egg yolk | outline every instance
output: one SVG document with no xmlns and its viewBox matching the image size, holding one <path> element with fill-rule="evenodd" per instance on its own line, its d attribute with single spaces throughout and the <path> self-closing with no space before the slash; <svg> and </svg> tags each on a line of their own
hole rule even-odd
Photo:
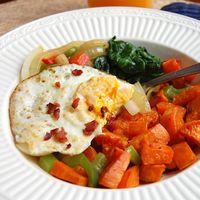
<svg viewBox="0 0 200 200">
<path fill-rule="evenodd" d="M 107 112 L 112 113 L 114 113 L 133 96 L 133 89 L 132 85 L 123 84 L 116 79 L 118 78 L 111 76 L 97 76 L 99 77 L 94 77 L 89 80 L 86 82 L 81 84 L 78 89 L 76 95 L 80 95 L 84 97 L 88 106 L 92 105 L 94 107 L 93 112 L 94 112 L 98 115 L 102 115 L 102 107 L 106 108 Z"/>
</svg>

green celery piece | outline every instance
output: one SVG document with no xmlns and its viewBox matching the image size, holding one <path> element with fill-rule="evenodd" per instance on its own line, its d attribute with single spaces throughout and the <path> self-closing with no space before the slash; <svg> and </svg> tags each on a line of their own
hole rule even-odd
<svg viewBox="0 0 200 200">
<path fill-rule="evenodd" d="M 68 155 L 64 156 L 64 158 L 62 160 L 64 163 L 73 168 L 73 167 L 77 167 L 75 166 L 80 165 L 80 161 L 83 155 L 84 154 L 77 154 L 79 155 L 71 156 Z"/>
<path fill-rule="evenodd" d="M 77 50 L 77 48 L 73 47 L 71 48 L 64 53 L 67 57 L 71 57 Z"/>
<path fill-rule="evenodd" d="M 172 100 L 174 96 L 178 94 L 187 89 L 188 88 L 177 89 L 175 88 L 171 85 L 164 88 L 164 93 L 166 97 L 170 100 Z"/>
<path fill-rule="evenodd" d="M 80 161 L 80 165 L 84 168 L 88 176 L 89 180 L 88 186 L 91 187 L 96 187 L 98 183 L 99 177 L 98 171 L 97 170 L 94 166 L 88 159 L 84 154 L 81 155 L 83 155 Z"/>
<path fill-rule="evenodd" d="M 133 146 L 130 146 L 126 148 L 126 150 L 129 154 L 130 152 L 131 158 L 131 162 L 136 165 L 139 165 L 140 163 L 140 156 Z"/>
<path fill-rule="evenodd" d="M 51 169 L 52 169 L 55 162 L 57 160 L 53 154 L 48 154 L 50 155 L 41 156 L 39 159 L 39 166 L 44 170 L 49 173 L 50 173 Z"/>
<path fill-rule="evenodd" d="M 94 166 L 82 152 L 81 154 L 73 156 L 65 156 L 62 161 L 66 164 L 71 167 L 74 167 L 78 165 L 82 166 L 85 170 L 87 174 L 89 179 L 88 184 L 89 187 L 96 187 L 98 183 L 99 175 L 97 170 Z"/>
<path fill-rule="evenodd" d="M 95 158 L 92 162 L 97 171 L 98 171 L 99 175 L 101 174 L 107 164 L 107 160 L 106 156 L 102 153 L 98 153 Z"/>
</svg>

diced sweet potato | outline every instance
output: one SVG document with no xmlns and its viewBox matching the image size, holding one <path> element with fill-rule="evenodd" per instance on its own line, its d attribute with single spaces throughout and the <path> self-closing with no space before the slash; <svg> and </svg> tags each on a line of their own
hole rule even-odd
<svg viewBox="0 0 200 200">
<path fill-rule="evenodd" d="M 185 125 L 179 130 L 179 134 L 180 134 L 186 137 L 186 138 L 194 143 L 200 147 L 200 120 L 196 120 L 194 121 L 183 124 Z"/>
<path fill-rule="evenodd" d="M 141 155 L 141 159 L 143 164 L 146 165 L 164 164 L 170 164 L 173 158 L 173 151 L 171 147 L 166 145 L 158 144 L 154 143 L 154 144 L 149 145 L 145 143 L 142 144 Z"/>
<path fill-rule="evenodd" d="M 94 160 L 97 154 L 96 150 L 91 146 L 90 146 L 83 152 L 85 155 L 90 161 Z"/>
<path fill-rule="evenodd" d="M 111 161 L 115 150 L 115 148 L 112 148 L 114 147 L 106 144 L 102 144 L 102 152 L 107 158 L 109 163 Z"/>
<path fill-rule="evenodd" d="M 99 184 L 105 187 L 110 188 L 117 188 L 124 174 L 127 169 L 130 162 L 130 155 L 128 152 L 120 150 L 121 149 L 116 148 L 116 152 L 114 153 L 114 157 L 113 161 L 109 163 L 107 167 L 103 170 L 99 179 Z"/>
<path fill-rule="evenodd" d="M 168 102 L 168 100 L 166 96 L 165 97 L 164 92 L 162 88 L 160 91 L 151 97 L 150 102 L 151 107 L 157 106 L 155 105 L 159 103 L 162 102 Z"/>
<path fill-rule="evenodd" d="M 148 129 L 149 128 L 155 125 L 159 120 L 159 116 L 157 112 L 153 110 L 144 114 L 138 113 L 132 116 L 131 115 L 126 112 L 128 111 L 123 110 L 121 114 L 114 120 L 110 123 L 108 128 L 113 132 L 118 129 L 119 131 L 120 129 L 122 133 L 130 139 L 133 137 L 134 137 L 147 131 Z"/>
<path fill-rule="evenodd" d="M 117 147 L 122 148 L 122 149 L 126 147 L 128 143 L 126 138 L 124 137 L 122 137 L 111 132 L 107 130 L 105 131 L 104 129 L 104 134 L 99 135 L 95 137 L 95 143 L 96 141 L 97 145 L 101 145 L 106 144 L 113 147 Z"/>
<path fill-rule="evenodd" d="M 158 102 L 160 103 L 156 104 L 156 107 L 158 111 L 158 113 L 162 114 L 161 115 L 168 109 L 175 106 L 174 104 L 167 102 Z"/>
<path fill-rule="evenodd" d="M 141 114 L 143 113 L 138 113 L 134 115 L 129 114 L 127 110 L 125 109 L 123 109 L 121 113 L 118 115 L 117 119 L 122 119 L 124 121 L 134 121 L 132 122 L 138 121 L 142 119 L 146 119 L 148 124 L 148 128 L 152 127 L 153 126 L 157 123 L 158 123 L 159 119 L 159 117 L 157 111 L 153 110 L 152 110 L 149 112 L 148 112 Z"/>
<path fill-rule="evenodd" d="M 122 178 L 118 186 L 118 188 L 130 188 L 135 187 L 139 185 L 139 166 L 132 166 L 134 167 L 129 167 L 131 168 L 127 169 Z"/>
<path fill-rule="evenodd" d="M 144 136 L 144 141 L 149 144 L 157 143 L 164 144 L 168 144 L 168 143 L 170 139 L 169 133 L 167 131 L 161 124 L 158 124 L 156 125 L 150 129 L 149 129 L 148 133 Z"/>
<path fill-rule="evenodd" d="M 118 118 L 126 120 L 132 120 L 133 116 L 134 115 L 131 115 L 124 107 L 123 109 L 118 116 Z"/>
<path fill-rule="evenodd" d="M 145 135 L 148 133 L 146 132 L 144 133 L 132 138 L 132 139 L 128 141 L 128 146 L 132 145 L 139 153 L 141 150 L 141 145 Z"/>
<path fill-rule="evenodd" d="M 163 62 L 162 63 L 162 68 L 164 72 L 164 73 L 168 73 L 176 71 L 181 69 L 181 62 L 178 60 L 174 58 L 170 59 L 169 59 Z"/>
<path fill-rule="evenodd" d="M 181 143 L 176 144 L 172 146 L 174 152 L 174 156 L 173 159 L 177 167 L 181 170 L 191 165 L 195 162 L 196 162 L 197 158 L 195 154 L 193 152 L 189 145 L 185 142 L 181 142 Z"/>
<path fill-rule="evenodd" d="M 85 177 L 88 177 L 87 174 L 85 170 L 82 166 L 78 165 L 77 166 L 73 168 L 77 173 Z"/>
<path fill-rule="evenodd" d="M 173 86 L 178 89 L 184 88 L 186 85 L 185 86 L 186 82 L 184 77 L 179 77 L 181 78 L 178 78 L 174 80 L 171 81 Z"/>
<path fill-rule="evenodd" d="M 173 159 L 172 162 L 166 165 L 166 168 L 170 170 L 173 170 L 177 169 L 176 163 L 175 163 Z"/>
<path fill-rule="evenodd" d="M 131 138 L 144 132 L 148 130 L 148 123 L 146 119 L 142 117 L 139 117 L 135 120 L 127 120 L 121 119 L 119 118 L 115 120 L 110 124 L 109 129 L 110 130 L 114 132 L 116 131 L 114 130 L 121 130 L 122 133 L 129 138 Z"/>
<path fill-rule="evenodd" d="M 197 97 L 193 100 L 187 104 L 187 108 L 186 121 L 189 122 L 196 120 L 200 120 L 200 96 Z"/>
<path fill-rule="evenodd" d="M 159 122 L 159 116 L 157 111 L 155 110 L 150 110 L 152 111 L 143 114 L 143 117 L 147 119 L 148 127 L 149 128 L 153 127 L 155 125 Z"/>
<path fill-rule="evenodd" d="M 198 96 L 200 96 L 200 85 L 195 85 L 197 86 L 192 86 L 184 91 L 174 96 L 173 101 L 173 103 L 178 105 L 183 106 L 185 105 L 194 99 Z"/>
<path fill-rule="evenodd" d="M 148 183 L 156 182 L 160 180 L 162 175 L 165 170 L 165 165 L 141 165 L 140 168 L 140 180 L 145 182 Z"/>
<path fill-rule="evenodd" d="M 129 145 L 133 145 L 133 146 L 136 150 L 140 152 L 141 150 L 141 146 L 143 141 L 145 141 L 145 143 L 151 144 L 153 143 L 168 144 L 168 143 L 170 139 L 169 133 L 167 131 L 161 124 L 157 124 L 146 132 L 137 136 L 132 138 L 128 143 Z"/>
<path fill-rule="evenodd" d="M 143 133 L 147 131 L 148 129 L 148 123 L 146 119 L 142 118 L 140 119 L 139 119 L 136 121 L 130 121 L 128 124 L 128 130 L 124 133 L 127 137 L 131 139 L 133 137 Z"/>
<path fill-rule="evenodd" d="M 165 127 L 168 132 L 170 136 L 170 144 L 173 144 L 182 141 L 184 139 L 182 135 L 179 134 L 179 130 L 184 124 L 184 119 L 183 119 L 185 112 L 185 108 L 177 106 L 175 107 L 173 107 L 166 110 L 162 116 L 160 120 L 160 123 Z"/>
</svg>

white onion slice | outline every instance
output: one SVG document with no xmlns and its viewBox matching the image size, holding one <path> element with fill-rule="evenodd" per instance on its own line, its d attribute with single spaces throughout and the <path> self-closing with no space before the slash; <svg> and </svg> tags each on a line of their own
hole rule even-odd
<svg viewBox="0 0 200 200">
<path fill-rule="evenodd" d="M 69 64 L 69 63 L 68 59 L 65 54 L 62 54 L 58 55 L 55 59 L 56 63 L 59 65 L 64 65 Z"/>
<path fill-rule="evenodd" d="M 26 58 L 22 66 L 20 75 L 20 79 L 21 81 L 29 77 L 30 77 L 30 66 L 34 58 L 43 52 L 43 48 L 40 46 L 36 48 L 26 57 Z"/>
<path fill-rule="evenodd" d="M 144 90 L 140 83 L 138 82 L 133 85 L 134 89 L 134 93 L 133 94 L 132 99 L 138 107 L 139 108 L 139 112 L 143 113 L 151 111 L 150 103 L 149 102 L 146 95 Z"/>
<path fill-rule="evenodd" d="M 133 100 L 129 100 L 124 106 L 129 113 L 129 114 L 134 115 L 139 112 L 140 112 L 140 109 L 139 108 Z"/>
<path fill-rule="evenodd" d="M 146 89 L 146 95 L 148 100 L 150 100 L 152 95 L 152 93 L 157 92 L 160 90 L 160 85 L 157 85 L 157 86 L 149 88 Z"/>
</svg>

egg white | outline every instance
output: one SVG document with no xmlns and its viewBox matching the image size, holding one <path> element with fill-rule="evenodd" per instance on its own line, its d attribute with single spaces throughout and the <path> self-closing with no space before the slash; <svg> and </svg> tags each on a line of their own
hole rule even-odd
<svg viewBox="0 0 200 200">
<path fill-rule="evenodd" d="M 12 132 L 15 137 L 17 147 L 25 153 L 36 156 L 45 155 L 54 152 L 60 152 L 60 153 L 73 155 L 81 153 L 88 147 L 95 136 L 102 133 L 102 126 L 104 125 L 101 120 L 97 117 L 95 119 L 99 122 L 98 126 L 90 136 L 83 135 L 83 130 L 85 127 L 85 123 L 92 121 L 94 119 L 95 113 L 88 111 L 84 103 L 80 103 L 77 109 L 73 109 L 71 106 L 78 87 L 83 83 L 85 83 L 94 77 L 104 76 L 113 77 L 90 67 L 84 66 L 80 66 L 72 64 L 72 65 L 61 66 L 48 69 L 19 83 L 19 84 L 14 91 L 10 99 L 10 119 Z M 45 134 L 53 129 L 63 127 L 67 133 L 68 142 L 63 143 L 57 142 L 52 138 L 46 141 L 44 139 Z M 60 104 L 60 116 L 58 120 L 53 119 L 51 115 L 47 114 L 47 104 L 51 102 L 52 103 L 56 102 Z M 118 83 L 132 92 L 132 85 L 122 81 Z M 79 76 L 73 76 L 71 71 L 75 69 L 83 70 L 83 73 Z M 61 86 L 59 89 L 55 87 L 55 82 L 60 82 Z M 84 96 L 82 93 L 79 101 L 84 102 Z M 70 148 L 66 148 L 68 144 L 72 144 Z M 131 97 L 131 93 L 127 99 L 127 100 Z"/>
</svg>

